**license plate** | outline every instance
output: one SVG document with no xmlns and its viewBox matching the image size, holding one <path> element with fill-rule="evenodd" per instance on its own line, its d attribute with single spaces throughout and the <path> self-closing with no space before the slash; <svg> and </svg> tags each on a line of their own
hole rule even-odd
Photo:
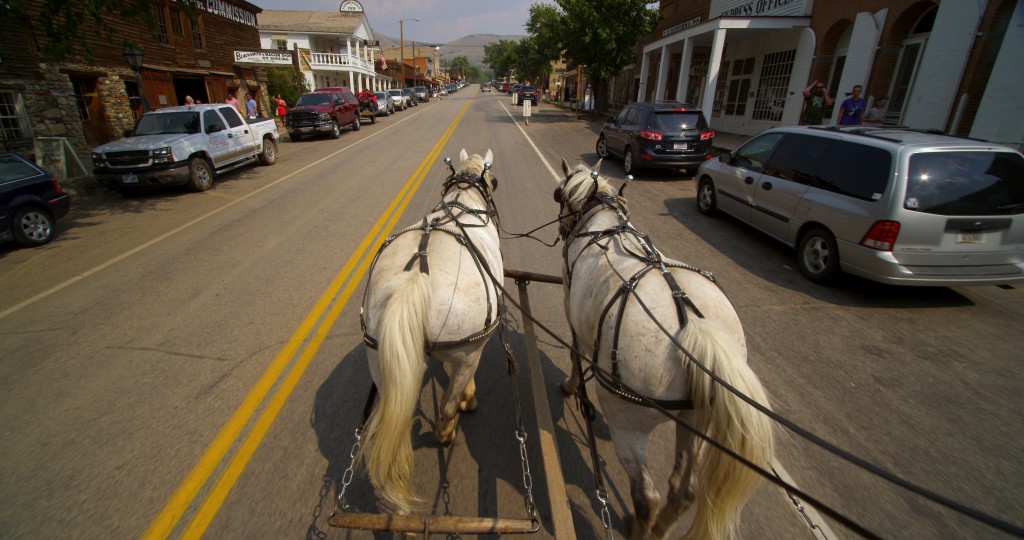
<svg viewBox="0 0 1024 540">
<path fill-rule="evenodd" d="M 299 129 L 300 132 L 305 133 L 313 132 L 314 131 L 313 128 L 309 127 L 303 127 Z"/>
<path fill-rule="evenodd" d="M 985 243 L 985 233 L 957 233 L 957 244 Z"/>
<path fill-rule="evenodd" d="M 122 174 L 122 179 L 123 183 L 127 184 L 130 183 L 136 183 L 138 182 L 138 178 L 136 174 L 124 174 L 123 176 Z"/>
<path fill-rule="evenodd" d="M 689 148 L 688 147 L 687 143 L 674 143 L 673 145 L 673 149 L 676 150 L 686 150 Z"/>
</svg>

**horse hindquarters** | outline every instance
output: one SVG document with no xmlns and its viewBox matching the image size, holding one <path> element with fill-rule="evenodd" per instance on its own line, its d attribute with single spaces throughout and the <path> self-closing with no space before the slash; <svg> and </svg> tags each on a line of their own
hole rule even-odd
<svg viewBox="0 0 1024 540">
<path fill-rule="evenodd" d="M 685 361 L 695 409 L 707 411 L 707 434 L 761 468 L 769 468 L 774 454 L 772 427 L 770 419 L 737 396 L 719 385 L 691 362 Z M 717 449 L 708 448 L 699 471 L 696 513 L 687 538 L 718 539 L 727 537 L 746 501 L 758 484 L 760 477 L 756 472 Z M 766 393 L 758 378 L 749 367 L 734 340 L 717 322 L 692 316 L 682 331 L 681 343 L 694 357 L 737 390 L 764 406 L 769 406 Z"/>
<path fill-rule="evenodd" d="M 423 349 L 425 324 L 430 297 L 429 277 L 419 272 L 401 272 L 390 278 L 382 288 L 377 360 L 380 375 L 378 383 L 379 401 L 367 424 L 366 433 L 368 450 L 364 454 L 368 475 L 379 494 L 396 508 L 398 514 L 408 513 L 410 501 L 415 500 L 408 486 L 413 463 L 413 453 L 410 433 L 414 414 L 419 398 L 425 366 Z"/>
</svg>

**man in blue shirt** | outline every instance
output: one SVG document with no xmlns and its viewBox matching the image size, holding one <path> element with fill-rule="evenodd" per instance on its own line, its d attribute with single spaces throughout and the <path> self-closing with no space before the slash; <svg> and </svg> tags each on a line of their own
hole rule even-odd
<svg viewBox="0 0 1024 540">
<path fill-rule="evenodd" d="M 254 99 L 251 94 L 247 93 L 246 96 L 246 106 L 247 114 L 249 118 L 256 118 L 257 103 Z"/>
</svg>

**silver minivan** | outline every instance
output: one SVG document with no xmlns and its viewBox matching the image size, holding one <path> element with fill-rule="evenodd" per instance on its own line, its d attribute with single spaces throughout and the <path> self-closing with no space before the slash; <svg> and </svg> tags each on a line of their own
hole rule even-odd
<svg viewBox="0 0 1024 540">
<path fill-rule="evenodd" d="M 767 129 L 732 152 L 701 164 L 697 174 L 697 208 L 707 216 L 722 210 L 796 249 L 799 270 L 808 280 L 830 282 L 842 271 L 879 282 L 898 285 L 943 286 L 1002 284 L 1024 281 L 1024 155 L 1003 145 L 902 128 L 866 127 L 793 127 Z"/>
</svg>

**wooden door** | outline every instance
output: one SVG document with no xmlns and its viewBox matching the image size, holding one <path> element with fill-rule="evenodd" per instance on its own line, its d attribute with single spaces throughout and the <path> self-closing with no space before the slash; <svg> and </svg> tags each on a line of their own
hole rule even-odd
<svg viewBox="0 0 1024 540">
<path fill-rule="evenodd" d="M 98 93 L 97 77 L 87 77 L 71 76 L 70 78 L 73 88 L 79 115 L 87 143 L 92 146 L 97 146 L 113 140 L 105 113 L 105 109 Z"/>
</svg>

